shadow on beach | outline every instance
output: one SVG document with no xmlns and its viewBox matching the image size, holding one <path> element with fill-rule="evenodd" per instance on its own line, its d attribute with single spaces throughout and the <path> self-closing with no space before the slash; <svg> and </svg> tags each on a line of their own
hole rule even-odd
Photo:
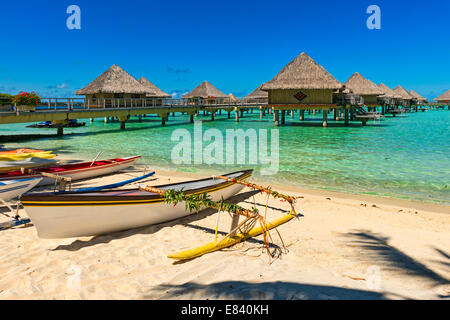
<svg viewBox="0 0 450 320">
<path fill-rule="evenodd" d="M 251 300 L 255 299 L 262 300 L 381 300 L 388 299 L 384 293 L 339 287 L 288 282 L 279 281 L 273 282 L 251 283 L 243 281 L 226 281 L 206 285 L 193 282 L 189 282 L 181 285 L 172 285 L 166 284 L 157 286 L 143 296 L 144 299 L 199 299 L 199 297 L 207 297 L 212 300 L 224 299 Z M 406 298 L 399 296 L 397 298 Z"/>
<path fill-rule="evenodd" d="M 144 234 L 146 235 L 153 234 L 166 227 L 171 227 L 180 224 L 191 228 L 195 228 L 214 234 L 215 230 L 192 225 L 193 222 L 203 219 L 208 216 L 217 212 L 216 210 L 210 209 L 206 209 L 197 213 L 193 213 L 186 217 L 159 224 L 142 227 L 108 234 L 96 236 L 91 239 L 86 241 L 76 240 L 70 244 L 66 245 L 60 245 L 50 251 L 66 250 L 67 251 L 77 251 L 83 248 L 111 242 L 111 241 L 129 237 L 138 234 Z M 251 197 L 260 191 L 249 191 L 240 193 L 226 200 L 228 203 L 237 204 Z M 253 239 L 249 239 L 248 241 L 256 241 L 262 243 L 264 242 Z"/>
<path fill-rule="evenodd" d="M 389 238 L 372 232 L 368 230 L 357 230 L 357 231 L 342 235 L 349 238 L 351 245 L 355 246 L 361 249 L 361 255 L 357 257 L 365 262 L 380 266 L 383 269 L 396 272 L 413 277 L 426 283 L 431 286 L 448 285 L 450 281 L 432 270 L 422 263 L 409 256 L 400 250 L 389 244 Z M 435 248 L 435 250 L 448 260 L 450 259 L 447 254 L 440 250 Z"/>
</svg>

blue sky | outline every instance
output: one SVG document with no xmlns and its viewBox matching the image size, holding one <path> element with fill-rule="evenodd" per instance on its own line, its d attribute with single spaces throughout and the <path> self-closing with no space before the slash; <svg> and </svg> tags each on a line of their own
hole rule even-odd
<svg viewBox="0 0 450 320">
<path fill-rule="evenodd" d="M 43 96 L 74 96 L 74 91 L 85 86 L 113 64 L 118 64 L 136 78 L 144 76 L 168 93 L 185 93 L 206 79 L 227 94 L 231 92 L 238 96 L 245 96 L 262 83 L 271 79 L 291 60 L 303 51 L 307 53 L 340 81 L 345 82 L 355 71 L 377 83 L 383 82 L 392 88 L 400 84 L 408 89 L 413 89 L 431 99 L 450 89 L 450 24 L 448 20 L 450 0 L 417 1 L 413 0 L 303 1 L 267 0 L 251 1 L 239 0 L 179 1 L 162 0 L 140 1 L 28 0 L 24 1 L 2 1 L 0 24 L 0 92 L 14 93 L 35 90 Z M 66 27 L 67 7 L 74 4 L 81 8 L 81 30 L 70 30 Z M 381 30 L 370 30 L 366 27 L 367 7 L 374 4 L 381 8 Z"/>
</svg>

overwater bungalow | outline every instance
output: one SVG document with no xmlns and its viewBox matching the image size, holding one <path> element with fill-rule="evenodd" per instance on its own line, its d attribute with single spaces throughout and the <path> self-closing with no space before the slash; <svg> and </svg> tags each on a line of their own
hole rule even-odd
<svg viewBox="0 0 450 320">
<path fill-rule="evenodd" d="M 241 102 L 239 101 L 241 100 L 237 98 L 234 94 L 230 93 L 229 95 L 228 93 L 228 99 L 227 97 L 226 102 L 235 103 Z"/>
<path fill-rule="evenodd" d="M 266 91 L 261 90 L 261 88 L 263 85 L 262 83 L 260 86 L 250 93 L 250 94 L 243 98 L 244 101 L 248 103 L 260 103 L 264 104 L 268 103 L 268 92 Z"/>
<path fill-rule="evenodd" d="M 409 90 L 408 92 L 414 99 L 413 101 L 414 105 L 422 105 L 426 103 L 427 101 L 428 100 L 413 90 Z"/>
<path fill-rule="evenodd" d="M 304 119 L 304 110 L 323 110 L 323 126 L 327 126 L 327 114 L 329 109 L 335 109 L 339 106 L 335 104 L 334 95 L 335 91 L 343 89 L 343 84 L 334 78 L 330 73 L 317 63 L 309 56 L 303 52 L 290 62 L 271 80 L 262 85 L 261 90 L 268 92 L 268 105 L 274 109 L 274 122 L 277 127 L 279 123 L 279 111 L 281 111 L 281 124 L 284 124 L 285 118 L 285 110 L 300 109 L 300 119 Z M 346 112 L 346 119 L 348 119 L 348 112 Z"/>
<path fill-rule="evenodd" d="M 438 97 L 433 100 L 437 101 L 439 104 L 443 104 L 449 106 L 450 100 L 450 90 L 447 91 Z"/>
<path fill-rule="evenodd" d="M 384 96 L 384 93 L 376 84 L 371 81 L 367 79 L 357 72 L 356 72 L 344 83 L 345 87 L 351 90 L 355 94 L 360 95 L 363 99 L 363 105 L 369 107 L 379 107 L 385 101 L 380 101 L 380 97 Z"/>
<path fill-rule="evenodd" d="M 207 81 L 202 82 L 202 83 L 189 93 L 183 96 L 182 98 L 187 100 L 189 104 L 221 104 L 225 102 L 228 97 L 227 95 L 223 93 L 210 83 Z"/>
<path fill-rule="evenodd" d="M 401 99 L 398 99 L 398 105 L 408 108 L 411 106 L 413 98 L 403 87 L 399 85 L 394 89 L 392 90 L 396 93 L 401 96 Z"/>
<path fill-rule="evenodd" d="M 156 95 L 156 91 L 143 85 L 133 77 L 117 65 L 113 65 L 89 84 L 85 87 L 75 92 L 78 95 L 84 95 L 86 98 L 86 106 L 93 107 L 108 107 L 112 106 L 117 107 L 128 107 L 145 104 L 144 98 L 148 95 Z"/>
<path fill-rule="evenodd" d="M 147 94 L 147 97 L 167 98 L 171 98 L 171 95 L 164 92 L 147 79 L 145 77 L 141 77 L 138 81 L 143 85 L 154 91 L 155 92 L 151 94 Z"/>
<path fill-rule="evenodd" d="M 165 99 L 170 98 L 172 96 L 164 92 L 147 79 L 145 77 L 141 77 L 138 81 L 143 85 L 151 90 L 155 93 L 147 94 L 146 97 L 153 98 L 150 103 L 151 103 L 156 106 L 158 106 L 162 105 Z"/>
<path fill-rule="evenodd" d="M 383 97 L 386 104 L 385 103 L 385 107 L 393 107 L 397 105 L 396 101 L 399 99 L 402 99 L 402 96 L 398 94 L 391 89 L 386 85 L 384 83 L 380 83 L 378 86 L 380 90 L 384 93 L 384 96 Z"/>
</svg>

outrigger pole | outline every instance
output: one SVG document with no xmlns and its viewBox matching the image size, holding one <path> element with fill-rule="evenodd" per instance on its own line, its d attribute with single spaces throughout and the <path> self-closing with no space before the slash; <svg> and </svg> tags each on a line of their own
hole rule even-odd
<svg viewBox="0 0 450 320">
<path fill-rule="evenodd" d="M 148 192 L 159 194 L 164 197 L 167 203 L 171 203 L 175 205 L 179 202 L 186 201 L 186 208 L 192 211 L 194 209 L 200 210 L 201 207 L 207 207 L 221 211 L 227 211 L 234 214 L 231 231 L 218 242 L 215 236 L 215 241 L 193 249 L 172 254 L 167 257 L 178 260 L 188 260 L 215 251 L 231 246 L 249 238 L 263 234 L 265 245 L 268 253 L 272 258 L 272 254 L 269 249 L 268 241 L 271 237 L 269 231 L 270 230 L 289 221 L 296 216 L 294 206 L 295 198 L 273 191 L 269 188 L 265 188 L 257 185 L 242 181 L 221 176 L 216 176 L 216 178 L 220 178 L 233 183 L 236 183 L 265 192 L 277 198 L 281 198 L 287 201 L 291 206 L 291 211 L 282 217 L 272 222 L 266 223 L 264 218 L 259 214 L 258 209 L 254 208 L 250 210 L 233 204 L 227 204 L 222 201 L 218 202 L 208 199 L 206 194 L 198 195 L 199 194 L 187 195 L 181 191 L 169 190 L 165 190 L 149 186 L 139 188 Z M 237 222 L 240 215 L 247 217 L 239 225 Z M 254 227 L 259 221 L 260 227 Z M 239 229 L 240 233 L 236 234 Z"/>
</svg>

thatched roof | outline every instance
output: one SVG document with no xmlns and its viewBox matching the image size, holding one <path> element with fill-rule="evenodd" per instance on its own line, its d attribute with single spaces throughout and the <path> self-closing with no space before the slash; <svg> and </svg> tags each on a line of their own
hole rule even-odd
<svg viewBox="0 0 450 320">
<path fill-rule="evenodd" d="M 154 94 L 149 94 L 146 96 L 157 97 L 168 98 L 172 96 L 164 92 L 154 85 L 154 84 L 144 77 L 141 77 L 138 81 L 143 85 L 147 87 L 155 92 Z"/>
<path fill-rule="evenodd" d="M 248 95 L 243 99 L 261 99 L 268 98 L 268 92 L 266 91 L 261 90 L 261 87 L 264 85 L 262 84 Z"/>
<path fill-rule="evenodd" d="M 440 96 L 434 99 L 434 100 L 439 101 L 450 101 L 450 90 L 449 90 Z"/>
<path fill-rule="evenodd" d="M 365 78 L 360 74 L 356 71 L 345 83 L 346 88 L 349 88 L 354 93 L 358 95 L 383 95 L 384 93 L 376 84 L 369 80 Z"/>
<path fill-rule="evenodd" d="M 424 101 L 428 100 L 413 90 L 409 90 L 409 92 L 408 93 L 413 97 L 420 101 Z"/>
<path fill-rule="evenodd" d="M 103 93 L 120 93 L 143 94 L 154 94 L 154 90 L 152 90 L 144 86 L 129 74 L 117 65 L 114 65 L 108 69 L 87 86 L 75 92 L 75 94 L 80 95 Z"/>
<path fill-rule="evenodd" d="M 228 97 L 231 102 L 239 102 L 240 100 L 235 96 L 233 96 L 235 95 L 231 93 L 227 95 L 229 96 Z"/>
<path fill-rule="evenodd" d="M 189 93 L 183 96 L 183 98 L 192 98 L 199 97 L 203 98 L 214 97 L 229 97 L 220 91 L 210 83 L 207 81 L 202 82 L 202 83 Z"/>
<path fill-rule="evenodd" d="M 384 96 L 389 97 L 387 98 L 401 99 L 402 97 L 402 96 L 395 92 L 387 86 L 385 84 L 381 83 L 377 86 L 384 92 Z"/>
<path fill-rule="evenodd" d="M 399 85 L 393 91 L 398 94 L 402 97 L 401 99 L 407 100 L 411 100 L 413 98 L 403 87 Z"/>
<path fill-rule="evenodd" d="M 261 90 L 288 89 L 337 89 L 342 87 L 342 83 L 338 81 L 327 71 L 310 57 L 306 53 L 302 52 L 302 53 L 286 65 L 273 79 L 268 82 L 263 84 Z"/>
</svg>

